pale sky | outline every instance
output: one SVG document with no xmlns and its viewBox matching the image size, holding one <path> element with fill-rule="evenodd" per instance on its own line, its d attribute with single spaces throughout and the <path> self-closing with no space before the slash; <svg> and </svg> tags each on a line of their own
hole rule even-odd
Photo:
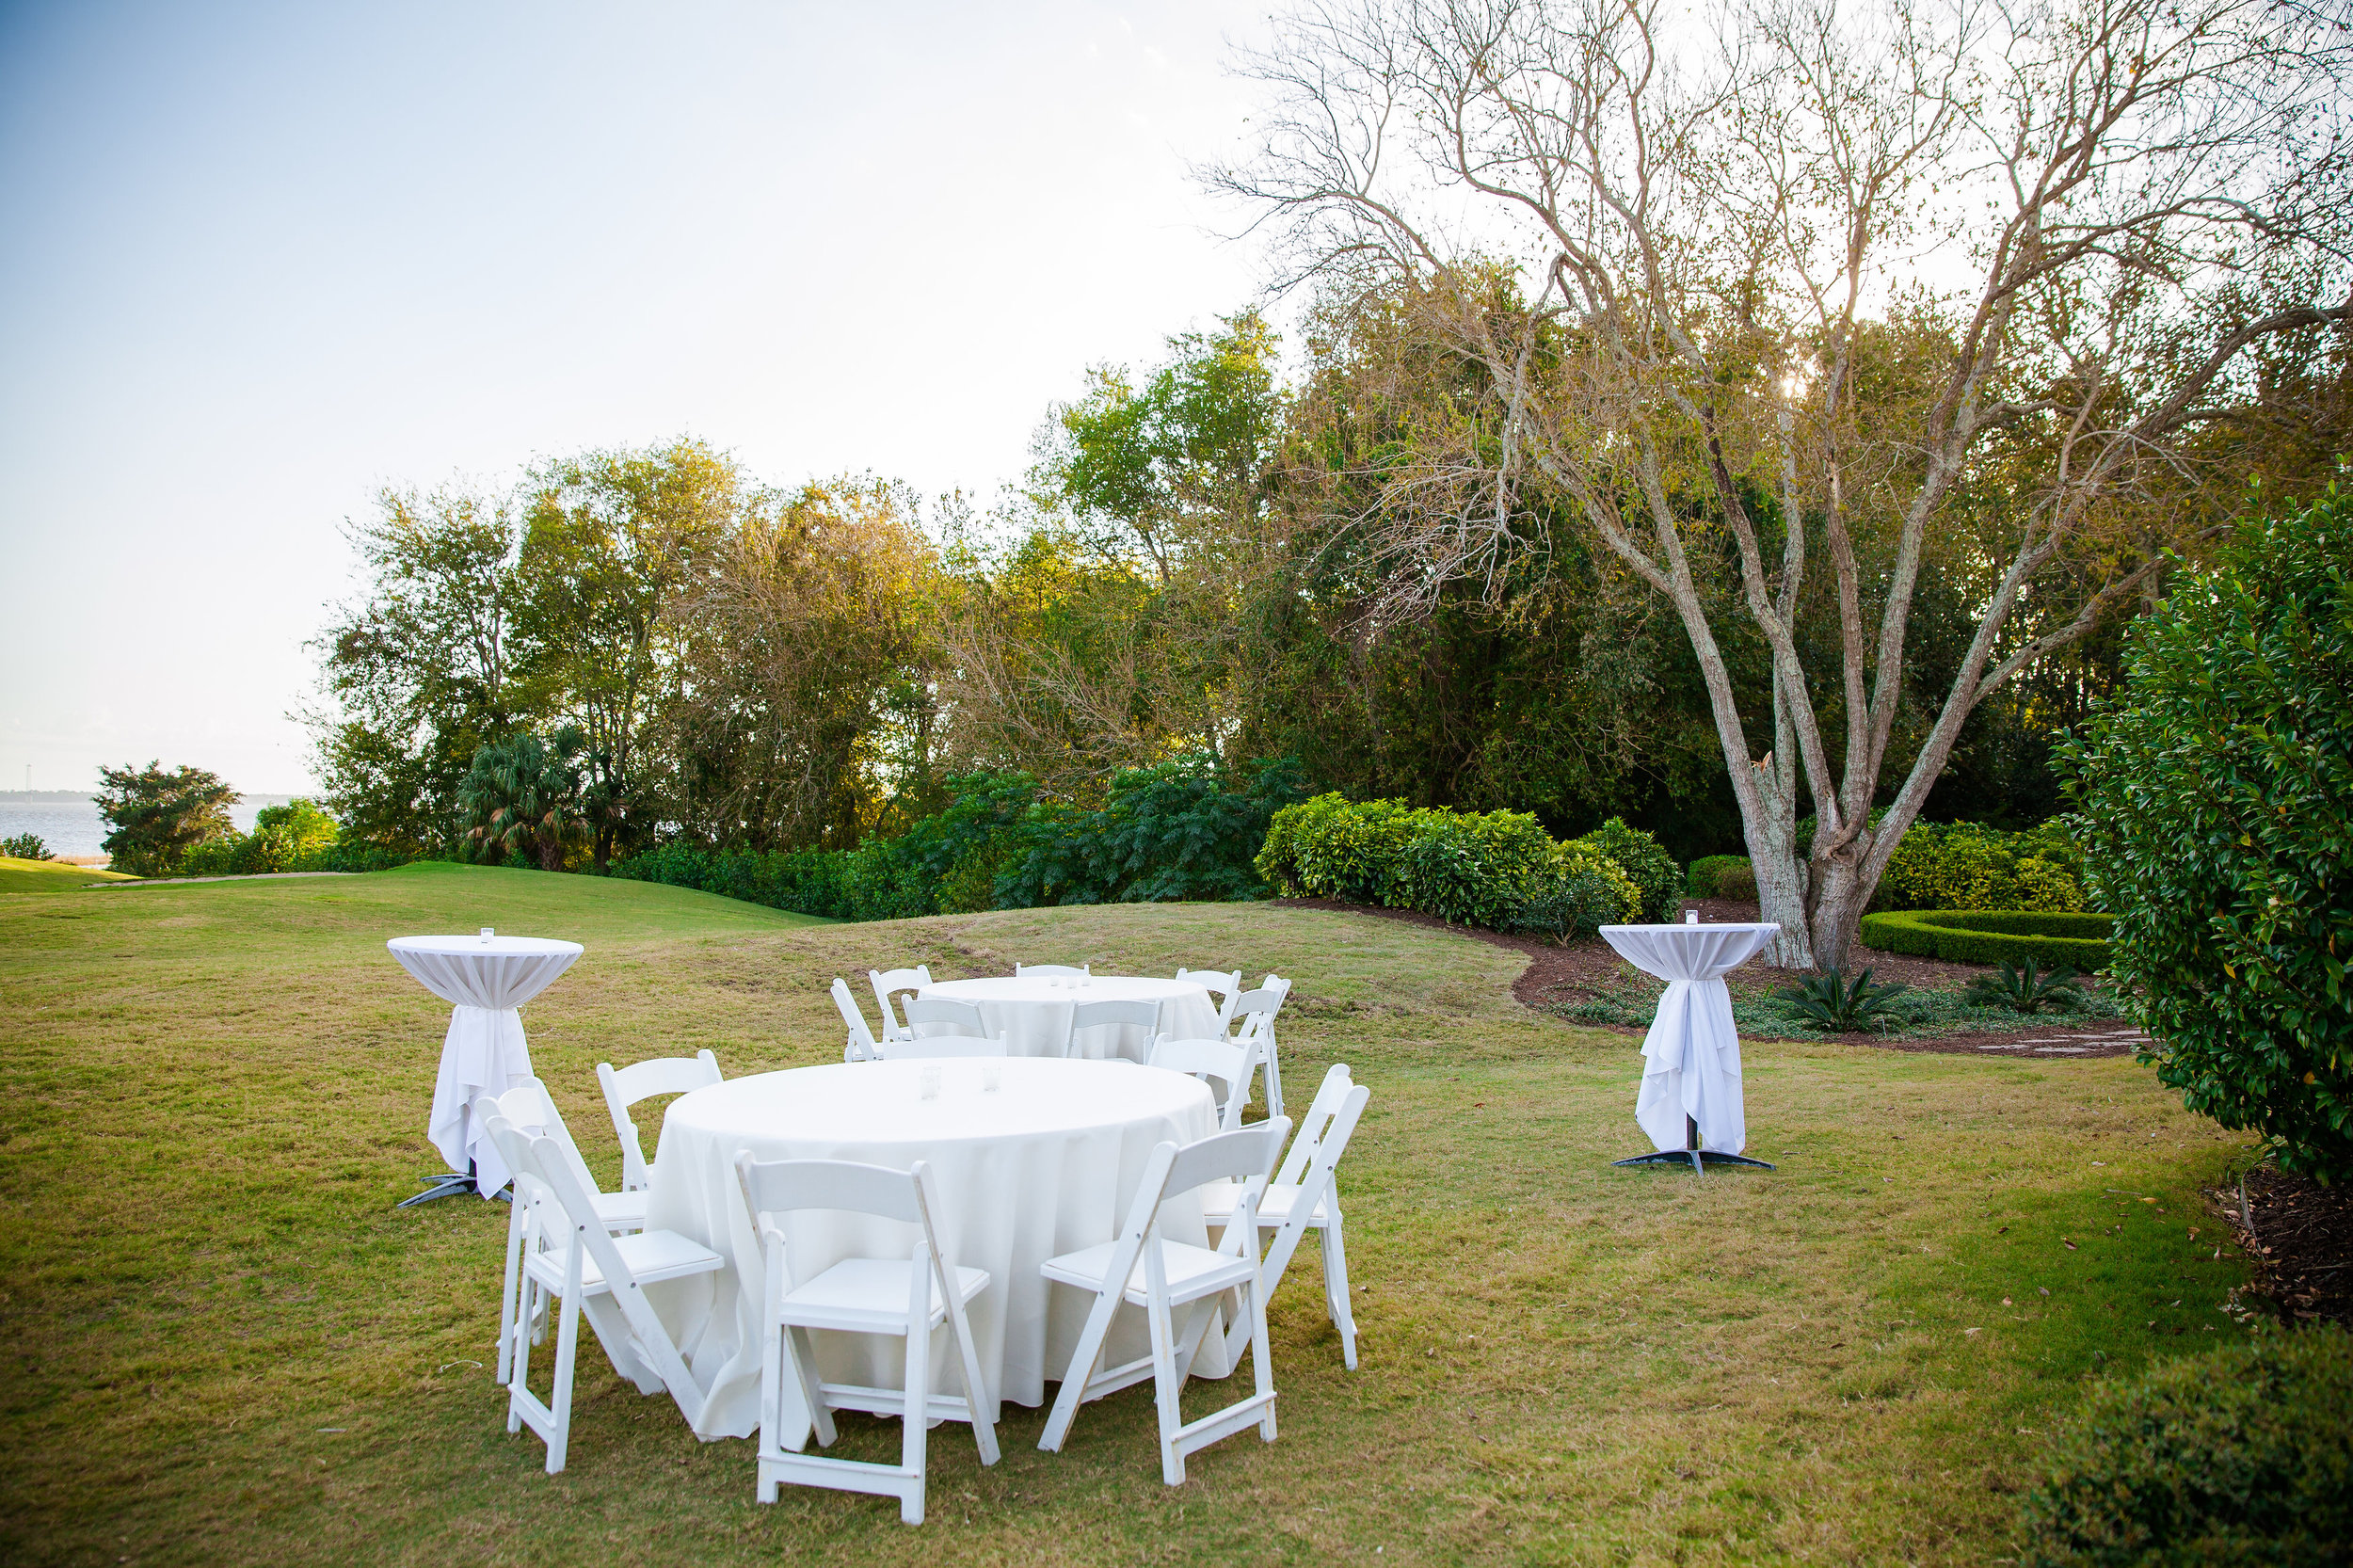
<svg viewBox="0 0 2353 1568">
<path fill-rule="evenodd" d="M 255 793 L 310 786 L 308 737 L 284 715 L 306 700 L 316 666 L 302 646 L 357 584 L 340 529 L 383 486 L 507 478 L 535 456 L 700 435 L 776 484 L 854 471 L 986 495 L 1019 474 L 1048 404 L 1076 395 L 1088 363 L 1150 361 L 1165 339 L 1250 303 L 1262 275 L 1254 251 L 1218 237 L 1240 224 L 1190 182 L 1187 166 L 1239 150 L 1248 88 L 1222 72 L 1226 40 L 1252 40 L 1264 9 L 1199 0 L 1128 5 L 1062 0 L 1016 7 L 542 3 L 0 4 L 0 694 L 1 788 L 88 789 L 101 763 L 196 763 Z"/>
</svg>

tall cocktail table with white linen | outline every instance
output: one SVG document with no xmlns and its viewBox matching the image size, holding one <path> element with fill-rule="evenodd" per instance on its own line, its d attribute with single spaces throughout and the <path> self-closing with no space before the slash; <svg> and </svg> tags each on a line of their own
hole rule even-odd
<svg viewBox="0 0 2353 1568">
<path fill-rule="evenodd" d="M 443 1045 L 428 1124 L 428 1136 L 452 1170 L 429 1191 L 402 1201 L 404 1206 L 471 1190 L 489 1199 L 512 1177 L 489 1137 L 473 1120 L 472 1106 L 478 1095 L 499 1096 L 534 1076 L 518 1008 L 542 991 L 584 953 L 583 946 L 569 941 L 490 935 L 393 937 L 386 946 L 406 970 L 435 995 L 455 1004 Z"/>
<path fill-rule="evenodd" d="M 1645 1065 L 1635 1115 L 1658 1152 L 1616 1163 L 1628 1164 L 1689 1158 L 1695 1170 L 1702 1168 L 1701 1154 L 1747 1164 L 1766 1163 L 1739 1158 L 1746 1141 L 1739 1048 L 1723 975 L 1753 956 L 1781 927 L 1768 922 L 1602 926 L 1599 932 L 1625 960 L 1668 983 L 1642 1048 Z"/>
<path fill-rule="evenodd" d="M 1218 1010 L 1204 986 L 1190 981 L 1126 976 L 1057 977 L 1029 975 L 937 983 L 921 988 L 920 997 L 960 1000 L 977 1004 L 989 1035 L 1005 1034 L 1012 1056 L 1144 1060 L 1151 1047 L 1150 1033 L 1133 1025 L 1097 1025 L 1073 1034 L 1072 1009 L 1079 1003 L 1112 1000 L 1150 1002 L 1159 1008 L 1159 1021 L 1153 1032 L 1177 1038 L 1214 1038 L 1220 1033 Z"/>
<path fill-rule="evenodd" d="M 945 1212 L 933 1215 L 942 1246 L 962 1266 L 986 1270 L 991 1282 L 969 1311 L 980 1361 L 994 1396 L 1024 1405 L 1041 1404 L 1045 1382 L 1062 1377 L 1092 1304 L 1073 1291 L 1052 1291 L 1039 1268 L 1049 1257 L 1113 1240 L 1155 1145 L 1193 1142 L 1216 1130 L 1214 1101 L 1207 1086 L 1186 1076 L 1113 1062 L 963 1058 L 832 1064 L 746 1077 L 683 1095 L 668 1108 L 648 1194 L 648 1225 L 697 1240 L 730 1260 L 711 1288 L 651 1297 L 708 1393 L 700 1436 L 747 1436 L 759 1427 L 760 1250 L 733 1164 L 744 1150 L 762 1160 L 824 1158 L 904 1169 L 929 1161 Z M 863 1216 L 798 1211 L 787 1221 L 796 1266 L 811 1277 L 846 1256 L 905 1257 L 917 1235 L 914 1227 Z M 815 1336 L 824 1380 L 888 1387 L 902 1384 L 901 1342 L 819 1331 Z M 1147 1353 L 1146 1326 L 1139 1310 L 1113 1331 L 1112 1360 Z M 1207 1337 L 1194 1371 L 1222 1377 L 1232 1369 L 1218 1334 Z M 1173 1238 L 1206 1243 L 1207 1227 L 1171 1215 L 1163 1221 Z M 786 1379 L 787 1427 L 806 1427 L 797 1389 Z M 955 1356 L 934 1353 L 951 1384 Z M 927 1075 L 936 1097 L 923 1098 Z"/>
</svg>

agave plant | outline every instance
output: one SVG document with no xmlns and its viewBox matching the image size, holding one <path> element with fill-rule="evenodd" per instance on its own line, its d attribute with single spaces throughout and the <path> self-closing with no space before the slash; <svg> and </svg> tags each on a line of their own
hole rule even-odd
<svg viewBox="0 0 2353 1568">
<path fill-rule="evenodd" d="M 1892 1000 L 1908 987 L 1900 984 L 1873 984 L 1870 967 L 1849 982 L 1834 967 L 1827 968 L 1774 994 L 1809 1027 L 1833 1032 L 1881 1029 L 1900 1021 L 1900 1012 Z"/>
<path fill-rule="evenodd" d="M 2073 1008 L 2083 1000 L 2081 979 L 2076 970 L 2063 965 L 2047 973 L 2040 970 L 2037 960 L 2029 955 L 2020 967 L 2004 960 L 1997 973 L 1977 976 L 1963 997 L 1967 1002 L 1977 1005 L 2001 1006 L 2021 1014 L 2033 1015 L 2045 1007 Z"/>
</svg>

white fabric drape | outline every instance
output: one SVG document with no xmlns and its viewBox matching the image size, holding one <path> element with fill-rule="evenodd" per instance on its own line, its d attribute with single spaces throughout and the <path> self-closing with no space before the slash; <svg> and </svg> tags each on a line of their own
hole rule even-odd
<svg viewBox="0 0 2353 1568">
<path fill-rule="evenodd" d="M 1001 977 L 938 983 L 921 989 L 920 997 L 967 1000 L 979 1006 L 988 1034 L 1007 1034 L 1009 1055 L 1141 1062 L 1147 1056 L 1154 1032 L 1176 1038 L 1215 1038 L 1220 1032 L 1217 1008 L 1203 986 L 1186 980 L 1098 976 L 1076 982 L 1068 977 Z M 1073 1007 L 1080 1002 L 1140 1000 L 1159 1007 L 1159 1021 L 1151 1032 L 1132 1025 L 1097 1025 L 1073 1034 Z"/>
<path fill-rule="evenodd" d="M 1746 1146 L 1739 1046 L 1722 975 L 1753 956 L 1780 928 L 1769 923 L 1603 926 L 1600 933 L 1627 962 L 1668 983 L 1642 1048 L 1645 1064 L 1636 1112 L 1638 1122 L 1658 1150 L 1684 1149 L 1688 1141 L 1687 1116 L 1697 1123 L 1701 1149 L 1738 1155 Z"/>
<path fill-rule="evenodd" d="M 1113 1240 L 1155 1145 L 1193 1142 L 1217 1128 L 1208 1087 L 1179 1073 L 1090 1062 L 963 1058 L 824 1065 L 740 1078 L 680 1096 L 667 1111 L 648 1197 L 648 1226 L 677 1231 L 723 1254 L 729 1265 L 715 1274 L 648 1293 L 709 1392 L 700 1436 L 749 1436 L 759 1423 L 760 1248 L 733 1162 L 743 1151 L 761 1160 L 826 1158 L 909 1170 L 916 1160 L 929 1160 L 945 1211 L 933 1217 L 942 1244 L 959 1265 L 986 1270 L 991 1283 L 969 1310 L 983 1372 L 1001 1399 L 1034 1407 L 1073 1352 L 1092 1300 L 1048 1286 L 1038 1267 L 1050 1256 Z M 846 1256 L 905 1258 L 917 1239 L 916 1227 L 848 1213 L 798 1212 L 787 1224 L 796 1278 L 810 1278 Z M 818 1333 L 824 1380 L 898 1387 L 903 1380 L 904 1343 L 877 1336 Z M 1112 1362 L 1148 1352 L 1142 1310 L 1123 1311 L 1108 1350 Z M 1162 1221 L 1172 1238 L 1206 1242 L 1195 1197 L 1189 1224 L 1174 1199 Z M 1209 1377 L 1229 1372 L 1221 1339 L 1212 1332 L 1194 1369 Z M 958 1392 L 954 1354 L 936 1351 L 941 1392 Z M 786 1379 L 790 1423 L 806 1428 L 797 1391 Z M 925 1073 L 936 1073 L 936 1098 L 920 1097 Z"/>
<path fill-rule="evenodd" d="M 437 996 L 455 1004 L 444 1041 L 428 1123 L 428 1137 L 453 1171 L 463 1172 L 473 1162 L 478 1193 L 488 1199 L 512 1177 L 490 1140 L 473 1122 L 472 1103 L 479 1094 L 502 1094 L 531 1077 L 533 1070 L 518 1009 L 563 973 L 584 951 L 578 943 L 539 938 L 444 936 L 393 938 L 387 947 L 408 973 Z"/>
</svg>

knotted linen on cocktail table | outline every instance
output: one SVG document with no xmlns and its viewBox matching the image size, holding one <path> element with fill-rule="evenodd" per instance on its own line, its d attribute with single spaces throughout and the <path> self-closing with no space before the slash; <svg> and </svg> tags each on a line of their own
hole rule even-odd
<svg viewBox="0 0 2353 1568">
<path fill-rule="evenodd" d="M 1753 957 L 1781 928 L 1770 922 L 1614 925 L 1600 927 L 1600 934 L 1629 963 L 1668 983 L 1642 1048 L 1645 1064 L 1635 1114 L 1658 1151 L 1682 1150 L 1687 1144 L 1687 1117 L 1697 1126 L 1701 1150 L 1738 1155 L 1746 1142 L 1738 1045 L 1723 974 Z"/>
<path fill-rule="evenodd" d="M 477 1095 L 500 1096 L 534 1076 L 518 1009 L 560 976 L 584 951 L 580 944 L 560 940 L 507 936 L 429 936 L 393 938 L 386 945 L 405 969 L 435 995 L 455 1004 L 443 1044 L 427 1135 L 454 1173 L 475 1172 L 475 1190 L 488 1200 L 512 1178 L 492 1142 L 473 1119 L 472 1106 Z"/>
</svg>

